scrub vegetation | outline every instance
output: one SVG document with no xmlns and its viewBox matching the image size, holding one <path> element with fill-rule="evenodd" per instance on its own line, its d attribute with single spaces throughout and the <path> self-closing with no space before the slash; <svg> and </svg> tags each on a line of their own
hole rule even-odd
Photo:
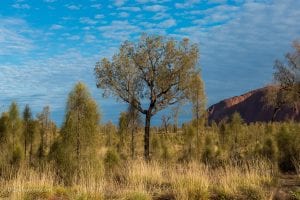
<svg viewBox="0 0 300 200">
<path fill-rule="evenodd" d="M 111 95 L 128 103 L 128 110 L 120 113 L 118 126 L 112 123 L 101 123 L 101 114 L 85 83 L 78 82 L 69 94 L 66 105 L 64 121 L 62 127 L 57 127 L 50 117 L 50 107 L 45 107 L 35 118 L 32 114 L 30 105 L 26 105 L 22 112 L 14 101 L 7 111 L 2 113 L 0 120 L 0 199 L 42 199 L 49 200 L 60 199 L 64 200 L 81 199 L 168 200 L 204 200 L 209 199 L 216 200 L 247 199 L 252 200 L 280 198 L 277 194 L 281 175 L 289 173 L 299 177 L 300 161 L 300 123 L 295 121 L 258 123 L 245 124 L 238 112 L 219 123 L 208 122 L 205 110 L 205 99 L 204 87 L 198 64 L 199 55 L 197 45 L 191 43 L 186 39 L 179 42 L 165 37 L 143 35 L 138 43 L 125 42 L 110 62 L 106 57 L 95 65 L 97 85 L 105 95 Z M 277 91 L 272 91 L 266 99 L 275 107 L 274 116 L 282 106 L 293 105 L 299 101 L 299 44 L 295 43 L 295 53 L 287 55 L 287 63 L 276 61 L 275 78 Z M 180 108 L 185 103 L 190 103 L 193 116 L 191 120 L 179 126 L 178 119 Z M 151 126 L 151 118 L 158 112 L 168 107 L 170 113 L 163 116 L 161 126 Z M 286 191 L 289 199 L 299 199 L 300 190 L 296 188 Z"/>
</svg>

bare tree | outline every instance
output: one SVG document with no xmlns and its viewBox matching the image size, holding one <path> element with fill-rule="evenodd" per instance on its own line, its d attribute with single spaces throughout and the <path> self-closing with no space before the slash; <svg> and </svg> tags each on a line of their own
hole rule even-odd
<svg viewBox="0 0 300 200">
<path fill-rule="evenodd" d="M 187 91 L 189 87 L 189 83 L 192 76 L 197 73 L 196 67 L 198 63 L 198 48 L 196 44 L 191 45 L 188 39 L 184 39 L 180 42 L 167 38 L 159 36 L 151 36 L 143 35 L 137 43 L 133 43 L 128 41 L 124 42 L 121 46 L 118 53 L 114 55 L 111 62 L 105 58 L 95 64 L 95 73 L 97 81 L 97 87 L 104 89 L 104 95 L 111 95 L 115 96 L 119 99 L 132 105 L 141 113 L 145 115 L 144 151 L 144 156 L 146 160 L 150 160 L 149 144 L 150 146 L 150 132 L 151 118 L 158 112 L 171 105 L 175 104 L 180 101 L 188 98 Z"/>
</svg>

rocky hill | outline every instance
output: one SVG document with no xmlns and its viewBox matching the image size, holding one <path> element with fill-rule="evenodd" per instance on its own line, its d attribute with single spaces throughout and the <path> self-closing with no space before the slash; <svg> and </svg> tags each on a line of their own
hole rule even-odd
<svg viewBox="0 0 300 200">
<path fill-rule="evenodd" d="M 210 122 L 214 121 L 219 122 L 224 119 L 231 116 L 235 112 L 239 113 L 246 123 L 257 122 L 266 122 L 271 121 L 274 111 L 274 107 L 269 106 L 266 104 L 265 97 L 270 86 L 251 91 L 239 96 L 232 97 L 221 101 L 213 105 L 208 108 L 208 118 Z M 297 103 L 297 108 L 293 107 L 289 108 L 285 107 L 278 111 L 274 121 L 283 121 L 291 119 L 298 121 L 300 121 L 300 112 L 298 112 L 300 108 L 300 102 Z"/>
</svg>

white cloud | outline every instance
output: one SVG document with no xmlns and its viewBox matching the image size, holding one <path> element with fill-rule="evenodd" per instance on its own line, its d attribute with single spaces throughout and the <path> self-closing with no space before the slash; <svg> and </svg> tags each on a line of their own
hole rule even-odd
<svg viewBox="0 0 300 200">
<path fill-rule="evenodd" d="M 104 18 L 104 15 L 100 14 L 98 14 L 93 17 L 96 19 L 100 19 Z"/>
<path fill-rule="evenodd" d="M 58 1 L 56 0 L 44 0 L 44 2 L 48 3 L 52 3 Z"/>
<path fill-rule="evenodd" d="M 125 4 L 127 0 L 114 0 L 114 5 L 118 7 L 123 6 Z"/>
<path fill-rule="evenodd" d="M 91 7 L 97 9 L 101 9 L 102 7 L 102 5 L 100 4 L 95 4 L 91 5 Z"/>
<path fill-rule="evenodd" d="M 127 18 L 129 15 L 129 13 L 125 12 L 121 12 L 120 14 L 119 12 L 119 17 L 123 18 Z"/>
<path fill-rule="evenodd" d="M 209 3 L 212 4 L 223 4 L 227 3 L 227 0 L 210 0 Z"/>
<path fill-rule="evenodd" d="M 50 28 L 50 30 L 58 30 L 63 28 L 63 26 L 58 24 L 53 24 Z"/>
<path fill-rule="evenodd" d="M 11 6 L 17 9 L 30 9 L 30 5 L 26 4 L 21 4 L 18 3 L 14 4 Z"/>
<path fill-rule="evenodd" d="M 175 7 L 179 9 L 186 9 L 192 7 L 196 4 L 200 3 L 200 0 L 187 0 L 186 2 L 182 3 L 175 3 Z M 212 1 L 207 1 L 210 2 Z"/>
<path fill-rule="evenodd" d="M 166 20 L 165 20 L 158 24 L 160 25 L 157 26 L 164 28 L 168 28 L 172 27 L 176 25 L 176 20 L 172 19 L 168 19 Z"/>
<path fill-rule="evenodd" d="M 140 28 L 138 26 L 130 24 L 128 21 L 112 21 L 110 25 L 102 26 L 98 27 L 98 29 L 105 38 L 108 38 L 120 41 L 124 41 L 128 39 L 131 36 L 129 35 L 135 34 L 140 32 Z"/>
<path fill-rule="evenodd" d="M 92 19 L 88 17 L 82 17 L 79 19 L 80 23 L 84 24 L 93 25 L 97 24 L 97 21 Z"/>
<path fill-rule="evenodd" d="M 162 3 L 169 2 L 172 0 L 136 0 L 136 2 L 141 4 L 152 3 Z"/>
<path fill-rule="evenodd" d="M 154 5 L 144 6 L 144 10 L 154 12 L 163 12 L 167 10 L 167 7 L 165 6 L 159 5 L 158 4 Z"/>
<path fill-rule="evenodd" d="M 171 17 L 170 16 L 168 13 L 162 12 L 158 12 L 151 18 L 154 20 L 161 20 L 167 18 Z"/>
<path fill-rule="evenodd" d="M 138 7 L 132 6 L 134 7 L 121 7 L 117 9 L 120 10 L 129 11 L 132 12 L 138 12 L 142 10 Z"/>
<path fill-rule="evenodd" d="M 33 50 L 34 46 L 33 40 L 28 36 L 33 33 L 32 32 L 25 21 L 21 19 L 11 18 L 0 18 L 0 47 L 1 45 L 0 51 L 0 55 L 8 55 L 23 54 Z"/>
<path fill-rule="evenodd" d="M 90 43 L 94 42 L 96 39 L 96 37 L 94 35 L 88 34 L 86 36 L 85 34 L 84 40 L 85 42 Z"/>
<path fill-rule="evenodd" d="M 67 37 L 68 40 L 72 40 L 77 41 L 75 40 L 80 40 L 80 36 L 76 35 L 74 35 Z"/>
<path fill-rule="evenodd" d="M 199 20 L 194 21 L 197 25 L 180 28 L 175 32 L 188 35 L 192 41 L 199 42 L 201 51 L 201 65 L 203 68 L 203 76 L 205 80 L 210 103 L 232 95 L 237 95 L 246 91 L 263 86 L 271 81 L 274 60 L 283 57 L 284 54 L 290 50 L 291 42 L 299 37 L 300 27 L 297 19 L 300 19 L 300 13 L 298 8 L 300 7 L 300 1 L 289 0 L 267 1 L 256 2 L 249 0 L 239 8 L 227 6 L 219 6 L 208 10 L 203 13 L 208 16 L 203 21 Z M 228 21 L 217 26 L 203 26 L 205 23 L 223 21 Z M 223 85 L 222 90 L 218 86 Z"/>
<path fill-rule="evenodd" d="M 66 7 L 70 10 L 80 10 L 81 6 L 81 5 L 67 4 Z"/>
</svg>

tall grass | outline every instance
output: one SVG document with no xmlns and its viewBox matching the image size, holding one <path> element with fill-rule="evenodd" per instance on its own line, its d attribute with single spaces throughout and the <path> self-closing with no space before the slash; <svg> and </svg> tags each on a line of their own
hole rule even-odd
<svg viewBox="0 0 300 200">
<path fill-rule="evenodd" d="M 22 167 L 16 171 L 9 169 L 5 169 L 7 173 L 12 175 L 0 179 L 1 198 L 16 199 L 84 199 L 137 199 L 135 200 L 158 198 L 164 198 L 185 200 L 208 199 L 233 199 L 237 197 L 244 199 L 267 199 L 269 188 L 272 183 L 272 166 L 268 163 L 264 161 L 257 161 L 227 164 L 215 169 L 211 168 L 210 166 L 194 162 L 182 164 L 174 163 L 146 162 L 139 160 L 125 162 L 113 171 L 109 173 L 99 173 L 92 170 L 78 176 L 72 186 L 64 186 L 51 167 L 45 167 L 43 171 L 30 169 L 26 167 Z"/>
</svg>

